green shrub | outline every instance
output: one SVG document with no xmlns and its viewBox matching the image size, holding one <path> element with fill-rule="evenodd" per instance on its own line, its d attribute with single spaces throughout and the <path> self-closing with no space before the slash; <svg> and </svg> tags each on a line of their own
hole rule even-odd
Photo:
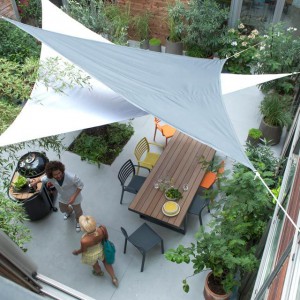
<svg viewBox="0 0 300 300">
<path fill-rule="evenodd" d="M 21 18 L 23 23 L 26 23 L 37 27 L 41 27 L 42 23 L 42 9 L 41 0 L 31 0 L 27 1 L 17 0 L 16 3 L 19 9 Z"/>
<path fill-rule="evenodd" d="M 97 164 L 99 168 L 101 163 L 107 164 L 111 164 L 114 160 L 121 152 L 123 148 L 133 134 L 134 132 L 133 128 L 130 124 L 126 124 L 115 123 L 111 124 L 92 128 L 84 130 L 75 140 L 70 146 L 69 150 L 81 156 L 81 160 L 86 160 L 92 163 Z"/>
<path fill-rule="evenodd" d="M 26 251 L 26 243 L 30 241 L 31 237 L 30 231 L 24 224 L 26 220 L 28 220 L 23 206 L 21 202 L 11 200 L 6 197 L 0 192 L 0 229 L 12 240 L 24 251 Z"/>
<path fill-rule="evenodd" d="M 24 64 L 26 59 L 26 58 L 33 57 L 39 60 L 41 46 L 39 42 L 38 42 L 30 35 L 26 33 L 17 27 L 4 20 L 0 20 L 0 34 L 1 38 L 0 49 L 0 57 L 5 58 L 10 61 L 15 61 L 13 62 Z"/>
<path fill-rule="evenodd" d="M 262 131 L 260 129 L 252 128 L 251 128 L 248 133 L 249 136 L 254 139 L 258 139 L 262 137 Z"/>
<path fill-rule="evenodd" d="M 157 46 L 161 45 L 161 40 L 157 38 L 151 38 L 149 41 L 149 45 L 153 46 Z"/>
<path fill-rule="evenodd" d="M 31 58 L 25 59 L 24 64 L 8 60 L 4 58 L 0 58 L 0 96 L 2 100 L 10 101 L 8 102 L 15 103 L 29 99 L 31 92 L 37 76 L 38 63 L 38 59 Z"/>
</svg>

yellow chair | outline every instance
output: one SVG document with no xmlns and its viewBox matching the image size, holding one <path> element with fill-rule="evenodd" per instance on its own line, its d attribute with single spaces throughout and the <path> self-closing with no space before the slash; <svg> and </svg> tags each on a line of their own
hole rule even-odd
<svg viewBox="0 0 300 300">
<path fill-rule="evenodd" d="M 161 120 L 159 118 L 155 117 L 154 119 L 155 125 L 155 129 L 154 136 L 153 140 L 155 141 L 156 135 L 157 130 L 161 131 L 162 135 L 166 138 L 166 145 L 169 138 L 173 137 L 176 131 L 176 129 L 169 125 L 165 124 L 166 125 L 161 125 L 159 124 Z"/>
<path fill-rule="evenodd" d="M 145 136 L 144 138 L 140 140 L 136 146 L 134 153 L 135 156 L 137 160 L 138 165 L 137 172 L 138 175 L 139 171 L 139 167 L 145 167 L 151 170 L 153 168 L 160 156 L 160 153 L 150 152 L 150 145 L 155 145 L 160 147 L 164 147 L 162 145 L 155 143 L 149 143 Z"/>
</svg>

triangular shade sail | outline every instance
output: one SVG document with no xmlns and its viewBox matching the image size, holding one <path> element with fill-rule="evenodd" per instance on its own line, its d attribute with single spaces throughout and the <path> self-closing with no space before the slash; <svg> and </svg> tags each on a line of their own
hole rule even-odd
<svg viewBox="0 0 300 300">
<path fill-rule="evenodd" d="M 225 60 L 213 60 L 201 59 L 158 53 L 114 45 L 60 34 L 36 28 L 16 22 L 10 21 L 27 32 L 46 44 L 122 96 L 131 103 L 145 111 L 159 117 L 170 124 L 191 136 L 211 146 L 237 161 L 253 169 L 252 165 L 244 153 L 231 124 L 222 101 L 220 75 Z M 90 105 L 89 100 L 82 103 L 74 102 L 75 106 L 85 107 Z M 61 116 L 67 115 L 62 101 L 60 109 Z M 76 120 L 70 120 L 70 123 L 81 123 L 81 119 Z M 120 107 L 116 106 L 116 114 L 120 111 Z M 144 114 L 140 111 L 134 112 L 129 113 Z M 235 90 L 227 88 L 227 93 Z M 95 122 L 97 119 L 97 112 L 95 111 Z M 83 124 L 81 128 L 90 127 Z M 49 1 L 43 1 L 43 5 Z M 68 129 L 61 132 L 70 131 Z"/>
</svg>

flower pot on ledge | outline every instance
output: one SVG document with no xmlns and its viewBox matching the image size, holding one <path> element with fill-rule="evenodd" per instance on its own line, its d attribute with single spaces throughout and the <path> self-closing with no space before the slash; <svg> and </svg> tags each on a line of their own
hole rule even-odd
<svg viewBox="0 0 300 300">
<path fill-rule="evenodd" d="M 183 43 L 181 41 L 175 42 L 169 40 L 169 36 L 166 40 L 166 44 L 165 53 L 167 53 L 179 55 L 183 55 Z"/>
</svg>

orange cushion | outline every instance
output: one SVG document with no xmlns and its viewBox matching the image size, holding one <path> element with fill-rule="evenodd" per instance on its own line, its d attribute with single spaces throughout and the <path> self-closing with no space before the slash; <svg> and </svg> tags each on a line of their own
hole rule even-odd
<svg viewBox="0 0 300 300">
<path fill-rule="evenodd" d="M 201 187 L 208 189 L 213 185 L 217 178 L 217 174 L 213 172 L 210 171 L 208 172 L 204 175 L 203 179 L 200 184 Z"/>
</svg>

